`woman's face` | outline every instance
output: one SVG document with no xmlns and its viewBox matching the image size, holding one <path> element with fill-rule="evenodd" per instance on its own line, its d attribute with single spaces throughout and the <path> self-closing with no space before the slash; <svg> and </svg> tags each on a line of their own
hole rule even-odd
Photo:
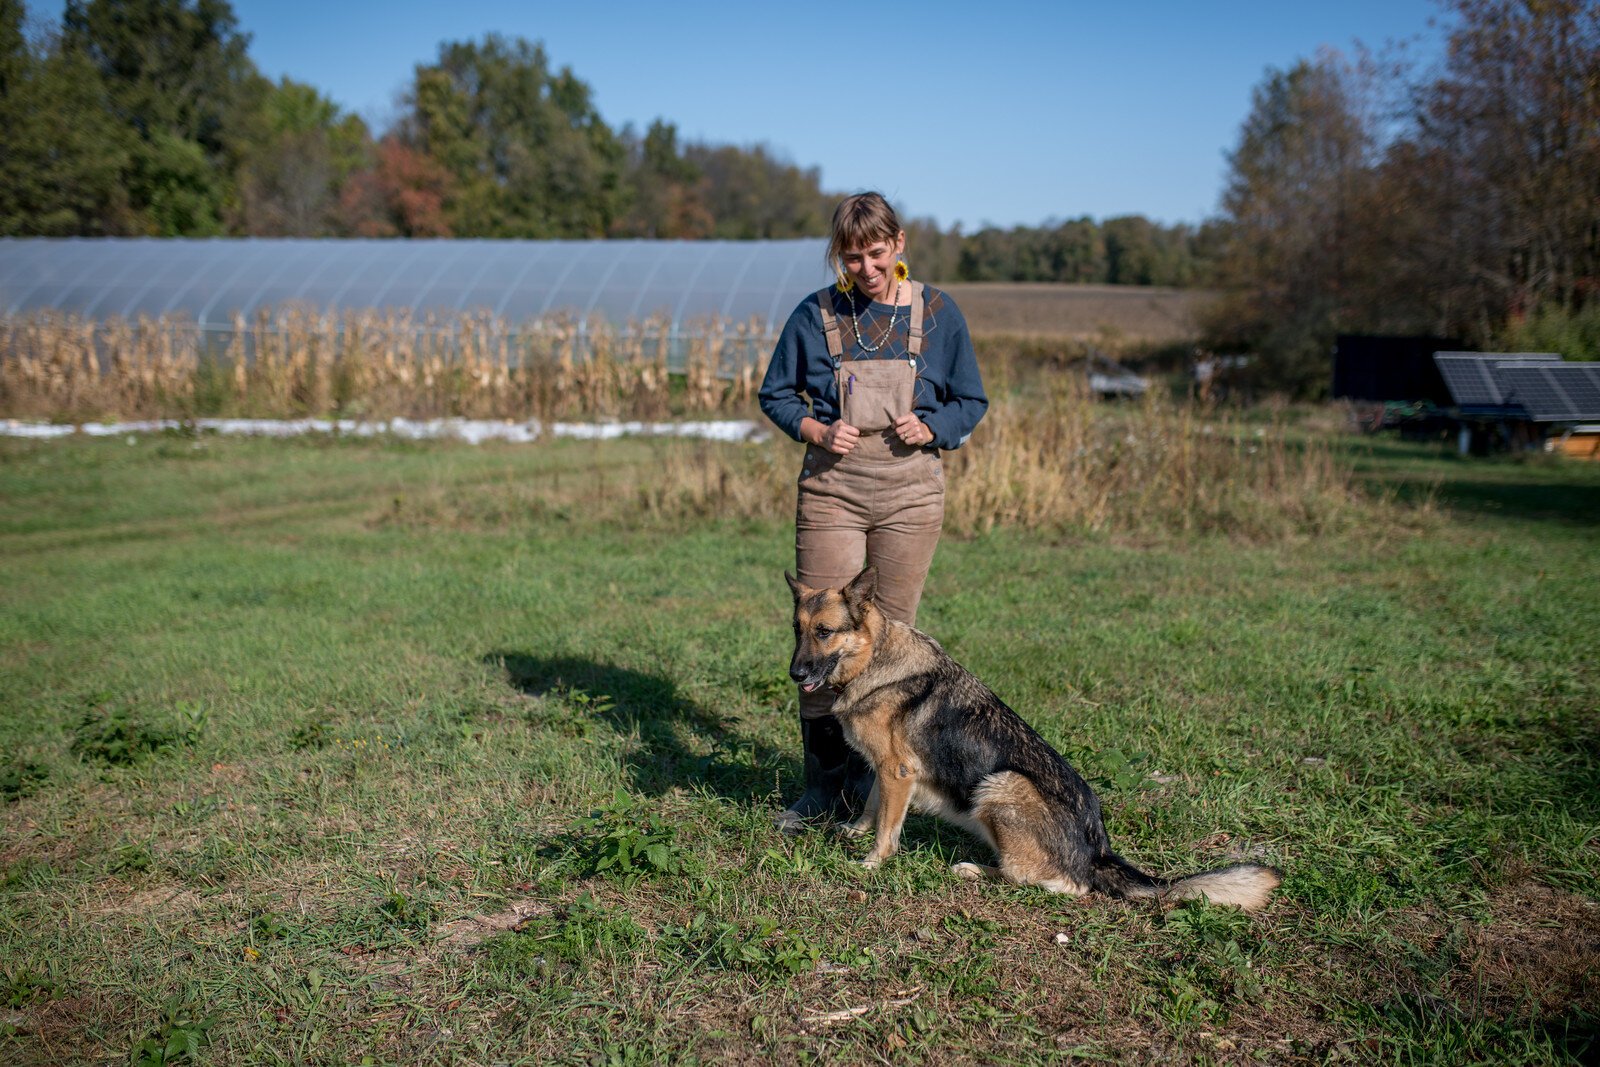
<svg viewBox="0 0 1600 1067">
<path fill-rule="evenodd" d="M 841 256 L 842 268 L 858 290 L 872 300 L 887 302 L 892 299 L 895 282 L 894 265 L 904 250 L 905 240 L 903 230 L 893 241 L 885 240 L 873 241 L 863 248 L 845 250 Z"/>
</svg>

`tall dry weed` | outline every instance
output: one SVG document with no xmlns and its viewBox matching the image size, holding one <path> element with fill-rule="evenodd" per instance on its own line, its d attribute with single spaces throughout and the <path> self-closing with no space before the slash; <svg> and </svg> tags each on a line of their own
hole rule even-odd
<svg viewBox="0 0 1600 1067">
<path fill-rule="evenodd" d="M 1325 444 L 1296 436 L 1282 418 L 1257 424 L 1230 413 L 1207 412 L 1188 404 L 1176 404 L 1153 390 L 1137 403 L 1104 404 L 1074 382 L 1032 402 L 996 405 L 966 447 L 947 456 L 947 522 L 958 531 L 978 532 L 1002 526 L 1132 532 L 1142 530 L 1221 531 L 1252 538 L 1271 537 L 1295 531 L 1312 532 L 1343 523 L 1359 498 L 1352 472 Z"/>
<path fill-rule="evenodd" d="M 0 408 L 8 415 L 54 419 L 82 419 L 106 416 L 150 417 L 192 408 L 197 368 L 200 364 L 198 334 L 189 320 L 175 317 L 129 321 L 116 316 L 99 323 L 73 314 L 45 311 L 25 316 L 0 318 Z"/>
<path fill-rule="evenodd" d="M 1002 401 L 995 406 L 965 447 L 947 454 L 946 529 L 961 537 L 1003 528 L 1104 535 L 1214 534 L 1255 542 L 1336 531 L 1370 519 L 1372 510 L 1385 505 L 1360 489 L 1351 469 L 1327 445 L 1301 438 L 1283 419 L 1258 424 L 1156 399 L 1134 405 L 1107 405 L 1066 390 L 1047 401 Z M 390 517 L 410 522 L 454 526 L 507 525 L 522 517 L 555 514 L 619 522 L 673 525 L 706 519 L 784 521 L 792 519 L 801 449 L 784 437 L 754 445 L 678 440 L 652 441 L 647 457 L 619 463 L 616 452 L 597 445 L 591 468 L 488 486 L 447 486 Z"/>
<path fill-rule="evenodd" d="M 1359 490 L 1352 470 L 1325 444 L 1298 436 L 1282 418 L 1261 424 L 1152 397 L 1138 404 L 1107 405 L 1074 388 L 1061 388 L 1045 399 L 1004 399 L 995 405 L 964 448 L 946 453 L 946 529 L 962 536 L 1003 528 L 1094 533 L 1206 532 L 1258 541 L 1343 528 L 1372 502 Z M 800 447 L 784 439 L 758 447 L 705 444 L 666 446 L 647 483 L 638 489 L 639 512 L 659 518 L 708 516 L 779 519 L 793 515 Z M 612 507 L 609 513 L 622 518 L 626 508 Z"/>
</svg>

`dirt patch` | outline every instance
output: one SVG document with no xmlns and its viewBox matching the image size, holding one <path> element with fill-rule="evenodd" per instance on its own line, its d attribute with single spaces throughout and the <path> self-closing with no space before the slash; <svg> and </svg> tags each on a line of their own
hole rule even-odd
<svg viewBox="0 0 1600 1067">
<path fill-rule="evenodd" d="M 1600 1010 L 1600 903 L 1527 880 L 1501 889 L 1491 900 L 1492 922 L 1467 928 L 1458 983 L 1464 996 L 1480 1000 L 1484 1008 L 1500 1016 L 1532 1012 L 1542 1015 L 1559 1014 L 1575 1007 L 1591 1012 Z"/>
<path fill-rule="evenodd" d="M 0 668 L 9 671 L 20 670 L 36 657 L 45 655 L 51 651 L 53 647 L 46 641 L 23 641 L 0 650 Z"/>
<path fill-rule="evenodd" d="M 441 925 L 438 944 L 445 948 L 467 949 L 498 933 L 515 929 L 530 918 L 550 913 L 552 909 L 549 900 L 530 898 L 509 903 L 504 909 L 490 914 L 464 917 Z"/>
<path fill-rule="evenodd" d="M 205 906 L 208 899 L 193 890 L 169 885 L 159 888 L 119 891 L 120 883 L 106 883 L 99 887 L 103 898 L 86 909 L 93 915 L 134 915 L 150 917 L 163 917 L 197 912 Z"/>
<path fill-rule="evenodd" d="M 213 781 L 221 785 L 234 786 L 242 785 L 249 776 L 249 771 L 243 766 L 218 762 L 213 764 L 211 768 L 211 776 Z"/>
<path fill-rule="evenodd" d="M 87 996 L 75 996 L 44 1000 L 18 1011 L 6 1011 L 0 1019 L 25 1036 L 25 1046 L 10 1046 L 8 1053 L 25 1047 L 27 1059 L 7 1061 L 12 1062 L 55 1063 L 84 1062 L 92 1057 L 86 1055 L 85 1036 L 89 1029 L 113 1029 L 126 1020 L 109 1015 L 109 1006 Z"/>
</svg>

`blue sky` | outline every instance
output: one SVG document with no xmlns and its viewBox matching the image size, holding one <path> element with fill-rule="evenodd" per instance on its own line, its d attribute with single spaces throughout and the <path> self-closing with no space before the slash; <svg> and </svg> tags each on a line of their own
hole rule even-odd
<svg viewBox="0 0 1600 1067">
<path fill-rule="evenodd" d="M 1440 7 L 1432 0 L 1343 0 L 1333 3 L 1262 0 L 1032 3 L 925 0 L 921 4 L 577 2 L 362 0 L 233 0 L 241 28 L 252 35 L 251 55 L 265 74 L 305 81 L 382 128 L 416 65 L 435 58 L 440 41 L 476 39 L 492 31 L 543 42 L 554 66 L 568 66 L 593 88 L 600 113 L 615 128 L 663 117 L 677 124 L 683 138 L 738 144 L 766 143 L 798 164 L 820 167 L 825 190 L 848 192 L 877 187 L 913 216 L 934 216 L 942 225 L 1036 224 L 1048 218 L 1141 213 L 1166 222 L 1195 221 L 1215 212 L 1230 149 L 1248 109 L 1250 92 L 1268 67 L 1284 67 L 1322 47 L 1418 38 L 1413 51 L 1438 54 Z"/>
</svg>

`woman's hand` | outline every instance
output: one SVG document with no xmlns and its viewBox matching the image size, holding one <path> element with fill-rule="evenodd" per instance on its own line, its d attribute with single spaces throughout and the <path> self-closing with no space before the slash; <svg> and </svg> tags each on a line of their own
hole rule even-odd
<svg viewBox="0 0 1600 1067">
<path fill-rule="evenodd" d="M 801 421 L 801 435 L 809 443 L 838 455 L 848 455 L 856 446 L 859 439 L 859 431 L 854 427 L 841 421 L 826 425 L 810 416 Z"/>
<path fill-rule="evenodd" d="M 895 434 L 905 445 L 916 447 L 921 447 L 932 443 L 934 438 L 932 432 L 921 419 L 913 413 L 908 413 L 897 418 L 892 427 Z"/>
</svg>

